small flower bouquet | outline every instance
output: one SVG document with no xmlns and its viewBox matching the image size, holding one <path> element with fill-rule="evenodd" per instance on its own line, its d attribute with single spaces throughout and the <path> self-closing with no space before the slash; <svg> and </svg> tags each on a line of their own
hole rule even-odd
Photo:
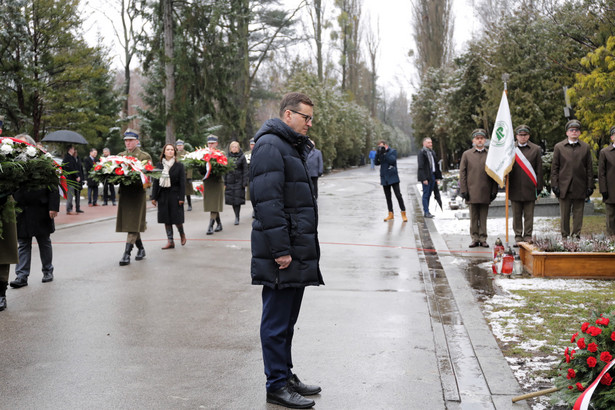
<svg viewBox="0 0 615 410">
<path fill-rule="evenodd" d="M 615 368 L 611 368 L 615 363 L 615 322 L 615 311 L 610 314 L 594 314 L 591 320 L 582 324 L 580 331 L 573 334 L 570 340 L 571 346 L 565 347 L 564 358 L 558 366 L 558 375 L 555 379 L 555 386 L 560 389 L 555 399 L 565 400 L 571 407 L 578 401 L 590 402 L 593 409 L 615 409 L 615 384 L 612 379 L 615 375 Z"/>
<path fill-rule="evenodd" d="M 155 169 L 147 160 L 139 161 L 137 158 L 128 156 L 110 156 L 106 157 L 101 157 L 98 163 L 90 170 L 89 177 L 95 181 L 101 183 L 118 184 L 129 185 L 141 182 L 145 187 L 149 182 L 149 178 L 159 178 L 162 171 Z"/>
<path fill-rule="evenodd" d="M 186 154 L 180 161 L 188 168 L 192 168 L 197 169 L 200 173 L 204 175 L 204 180 L 211 176 L 220 177 L 234 169 L 234 165 L 233 161 L 229 161 L 225 154 L 222 151 L 215 149 L 206 148 L 198 148 L 193 152 Z"/>
<path fill-rule="evenodd" d="M 199 183 L 195 188 L 196 191 L 198 196 L 203 196 L 204 188 L 203 183 Z"/>
<path fill-rule="evenodd" d="M 542 252 L 602 252 L 611 253 L 615 252 L 615 238 L 606 236 L 603 234 L 593 234 L 593 235 L 576 239 L 572 238 L 564 238 L 551 236 L 541 237 L 534 237 L 532 240 L 534 246 Z"/>
</svg>

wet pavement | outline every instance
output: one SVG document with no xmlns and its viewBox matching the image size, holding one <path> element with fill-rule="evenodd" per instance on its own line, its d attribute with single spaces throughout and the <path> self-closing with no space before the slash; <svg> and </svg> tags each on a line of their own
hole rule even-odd
<svg viewBox="0 0 615 410">
<path fill-rule="evenodd" d="M 8 309 L 0 314 L 0 372 L 0 408 L 79 409 L 136 408 L 279 409 L 265 403 L 264 378 L 259 338 L 260 288 L 249 284 L 251 205 L 243 206 L 241 224 L 234 227 L 231 207 L 222 212 L 223 231 L 207 237 L 208 214 L 203 213 L 201 200 L 193 200 L 194 211 L 186 213 L 187 244 L 171 250 L 160 250 L 166 242 L 163 226 L 156 223 L 155 210 L 148 212 L 148 228 L 143 237 L 148 257 L 122 268 L 118 265 L 126 235 L 114 232 L 116 207 L 84 207 L 84 215 L 66 215 L 63 206 L 53 236 L 55 281 L 41 284 L 40 262 L 34 248 L 29 287 L 7 291 Z M 410 222 L 402 223 L 395 200 L 396 219 L 385 224 L 386 206 L 377 171 L 364 167 L 327 175 L 319 180 L 321 266 L 326 286 L 307 288 L 294 340 L 295 371 L 306 383 L 322 385 L 323 393 L 314 397 L 318 409 L 524 409 L 527 405 L 509 400 L 521 391 L 482 315 L 475 298 L 492 293 L 490 277 L 474 265 L 489 259 L 489 250 L 467 251 L 467 235 L 439 235 L 433 220 L 424 220 L 419 206 L 420 194 L 416 189 L 416 157 L 398 161 Z"/>
</svg>

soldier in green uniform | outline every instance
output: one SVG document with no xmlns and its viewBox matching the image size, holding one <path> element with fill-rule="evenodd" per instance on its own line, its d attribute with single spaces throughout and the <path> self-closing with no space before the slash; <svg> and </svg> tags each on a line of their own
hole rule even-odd
<svg viewBox="0 0 615 410">
<path fill-rule="evenodd" d="M 134 260 L 141 260 L 146 256 L 140 234 L 146 230 L 146 191 L 141 181 L 129 185 L 120 185 L 119 194 L 119 201 L 116 225 L 116 232 L 127 232 L 128 234 L 124 253 L 119 263 L 121 267 L 130 264 L 130 255 L 133 248 L 136 244 L 138 250 Z M 124 139 L 126 150 L 117 155 L 134 157 L 141 161 L 146 160 L 150 163 L 153 161 L 150 155 L 138 147 L 139 140 L 139 136 L 137 132 L 131 129 L 127 129 L 124 134 Z"/>
<path fill-rule="evenodd" d="M 207 235 L 210 235 L 216 232 L 222 231 L 222 226 L 219 213 L 223 211 L 224 187 L 223 177 L 213 175 L 213 174 L 203 181 L 203 196 L 204 212 L 210 212 L 210 223 L 207 231 Z M 218 143 L 218 137 L 214 135 L 210 135 L 207 140 L 208 146 L 211 149 L 217 149 Z M 214 229 L 214 223 L 217 223 L 215 230 Z"/>
<path fill-rule="evenodd" d="M 3 231 L 0 240 L 0 311 L 4 310 L 7 306 L 6 297 L 6 291 L 9 277 L 10 265 L 18 263 L 18 247 L 16 223 L 3 219 L 2 224 Z M 12 198 L 7 195 L 0 194 L 0 211 L 7 205 L 7 201 L 12 201 Z"/>
<path fill-rule="evenodd" d="M 187 211 L 192 211 L 191 197 L 194 193 L 194 189 L 192 183 L 193 172 L 191 168 L 186 168 L 186 175 L 185 192 L 186 200 L 188 205 L 187 207 Z M 178 160 L 182 159 L 189 153 L 184 148 L 184 143 L 181 139 L 176 141 L 177 156 Z"/>
</svg>

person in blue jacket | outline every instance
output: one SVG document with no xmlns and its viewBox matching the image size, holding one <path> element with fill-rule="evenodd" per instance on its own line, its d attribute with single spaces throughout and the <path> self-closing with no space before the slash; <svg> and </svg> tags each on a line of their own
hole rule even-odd
<svg viewBox="0 0 615 410">
<path fill-rule="evenodd" d="M 292 371 L 293 366 L 291 350 L 295 324 L 298 318 L 305 287 L 324 285 L 319 266 L 320 252 L 317 230 L 318 216 L 316 200 L 313 194 L 306 159 L 313 146 L 306 135 L 313 122 L 313 103 L 307 95 L 300 93 L 292 93 L 285 95 L 280 105 L 279 118 L 268 119 L 254 137 L 255 142 L 250 163 L 250 196 L 255 212 L 251 236 L 252 253 L 251 270 L 252 285 L 262 285 L 262 312 L 260 332 L 266 380 L 267 402 L 291 408 L 311 408 L 315 402 L 303 396 L 318 394 L 321 390 L 320 386 L 305 385 Z"/>
<path fill-rule="evenodd" d="M 380 174 L 381 184 L 383 187 L 387 204 L 388 214 L 384 219 L 385 222 L 394 219 L 393 206 L 391 194 L 391 189 L 392 189 L 397 199 L 401 212 L 403 222 L 407 222 L 406 210 L 402 195 L 399 187 L 400 181 L 397 168 L 397 151 L 389 147 L 385 140 L 379 140 L 378 149 L 376 157 L 376 165 L 380 165 Z"/>
</svg>

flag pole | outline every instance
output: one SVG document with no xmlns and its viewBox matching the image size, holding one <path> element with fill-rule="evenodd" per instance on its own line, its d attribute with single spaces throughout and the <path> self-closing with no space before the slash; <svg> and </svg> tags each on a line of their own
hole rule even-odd
<svg viewBox="0 0 615 410">
<path fill-rule="evenodd" d="M 509 232 L 508 228 L 509 210 L 509 175 L 506 175 L 505 178 L 506 181 L 505 186 L 505 221 L 506 219 L 505 228 L 505 242 L 508 247 L 509 241 Z M 509 73 L 503 73 L 502 77 L 504 84 L 504 92 L 507 96 L 508 92 L 507 91 L 507 81 L 509 77 Z"/>
</svg>

